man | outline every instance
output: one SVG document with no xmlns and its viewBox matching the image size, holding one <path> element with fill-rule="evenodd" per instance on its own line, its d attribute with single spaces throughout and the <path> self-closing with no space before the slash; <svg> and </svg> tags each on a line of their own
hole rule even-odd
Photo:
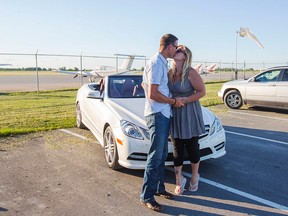
<svg viewBox="0 0 288 216">
<path fill-rule="evenodd" d="M 171 111 L 171 105 L 179 107 L 184 105 L 179 98 L 171 98 L 169 89 L 168 88 L 168 63 L 167 58 L 171 58 L 175 55 L 178 44 L 178 38 L 171 34 L 166 34 L 161 38 L 159 51 L 150 59 L 145 68 L 143 75 L 143 86 L 146 96 L 144 116 L 149 130 L 151 143 L 151 147 L 148 154 L 144 176 L 143 184 L 140 198 L 140 202 L 147 207 L 155 211 L 162 211 L 162 206 L 155 201 L 154 194 L 168 199 L 171 199 L 173 195 L 167 192 L 165 189 L 164 181 L 165 177 L 165 162 L 168 152 L 168 140 Z"/>
</svg>

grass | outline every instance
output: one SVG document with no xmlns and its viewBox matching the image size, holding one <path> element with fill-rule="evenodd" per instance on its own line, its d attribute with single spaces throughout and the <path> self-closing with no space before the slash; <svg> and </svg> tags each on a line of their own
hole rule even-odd
<svg viewBox="0 0 288 216">
<path fill-rule="evenodd" d="M 200 99 L 201 105 L 206 107 L 218 105 L 223 103 L 221 99 L 218 96 L 218 91 L 221 89 L 223 82 L 210 82 L 212 83 L 207 83 L 205 84 L 206 88 L 206 93 L 205 97 L 204 97 Z"/>
<path fill-rule="evenodd" d="M 0 137 L 19 134 L 24 134 L 32 132 L 52 130 L 54 129 L 63 128 L 75 127 L 75 106 L 76 90 L 63 90 L 61 91 L 44 91 L 39 93 L 35 92 L 19 93 L 14 93 L 0 94 L 1 101 L 0 102 L 1 115 L 0 132 Z"/>
<path fill-rule="evenodd" d="M 75 101 L 77 90 L 75 89 L 71 89 L 69 90 L 65 90 L 36 92 L 6 93 L 0 93 L 0 104 L 1 114 L 0 133 L 0 137 L 4 137 L 41 131 L 45 131 L 63 128 L 72 128 L 76 126 L 75 113 Z M 217 93 L 220 89 L 222 85 L 222 81 L 221 83 L 210 83 L 206 84 L 206 96 L 201 99 L 201 104 L 207 107 L 223 103 L 218 97 Z"/>
</svg>

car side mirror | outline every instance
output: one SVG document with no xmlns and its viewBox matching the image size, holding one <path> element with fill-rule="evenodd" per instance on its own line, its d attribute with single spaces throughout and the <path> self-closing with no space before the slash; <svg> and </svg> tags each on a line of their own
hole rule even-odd
<svg viewBox="0 0 288 216">
<path fill-rule="evenodd" d="M 100 91 L 92 91 L 94 92 L 90 92 L 87 94 L 87 98 L 98 99 L 103 99 L 103 97 L 101 95 Z"/>
</svg>

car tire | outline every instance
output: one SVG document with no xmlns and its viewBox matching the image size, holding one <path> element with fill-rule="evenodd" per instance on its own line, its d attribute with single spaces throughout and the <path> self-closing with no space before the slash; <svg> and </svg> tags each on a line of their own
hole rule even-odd
<svg viewBox="0 0 288 216">
<path fill-rule="evenodd" d="M 243 101 L 240 93 L 236 90 L 232 90 L 228 92 L 227 92 L 224 97 L 224 102 L 226 106 L 232 109 L 238 109 L 243 105 Z"/>
<path fill-rule="evenodd" d="M 118 153 L 116 141 L 111 127 L 109 126 L 108 126 L 105 131 L 104 136 L 104 148 L 105 160 L 109 168 L 116 170 L 120 168 L 121 167 L 118 162 L 119 158 Z"/>
<path fill-rule="evenodd" d="M 77 103 L 76 108 L 76 126 L 81 129 L 87 129 L 87 127 L 83 124 L 82 120 L 82 116 L 80 107 L 79 103 Z"/>
</svg>

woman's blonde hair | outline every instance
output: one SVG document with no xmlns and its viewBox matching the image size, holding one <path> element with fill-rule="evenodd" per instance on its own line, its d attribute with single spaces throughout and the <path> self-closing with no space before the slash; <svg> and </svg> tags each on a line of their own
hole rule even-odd
<svg viewBox="0 0 288 216">
<path fill-rule="evenodd" d="M 186 57 L 184 61 L 183 68 L 182 68 L 181 85 L 184 83 L 185 76 L 187 75 L 192 67 L 191 68 L 192 62 L 192 54 L 191 50 L 187 47 L 183 45 L 179 45 L 177 49 L 181 49 L 184 54 Z M 173 80 L 176 74 L 177 70 L 177 68 L 175 62 L 174 63 L 172 69 L 170 71 L 170 75 L 169 75 L 171 80 L 173 81 L 175 80 Z"/>
</svg>

